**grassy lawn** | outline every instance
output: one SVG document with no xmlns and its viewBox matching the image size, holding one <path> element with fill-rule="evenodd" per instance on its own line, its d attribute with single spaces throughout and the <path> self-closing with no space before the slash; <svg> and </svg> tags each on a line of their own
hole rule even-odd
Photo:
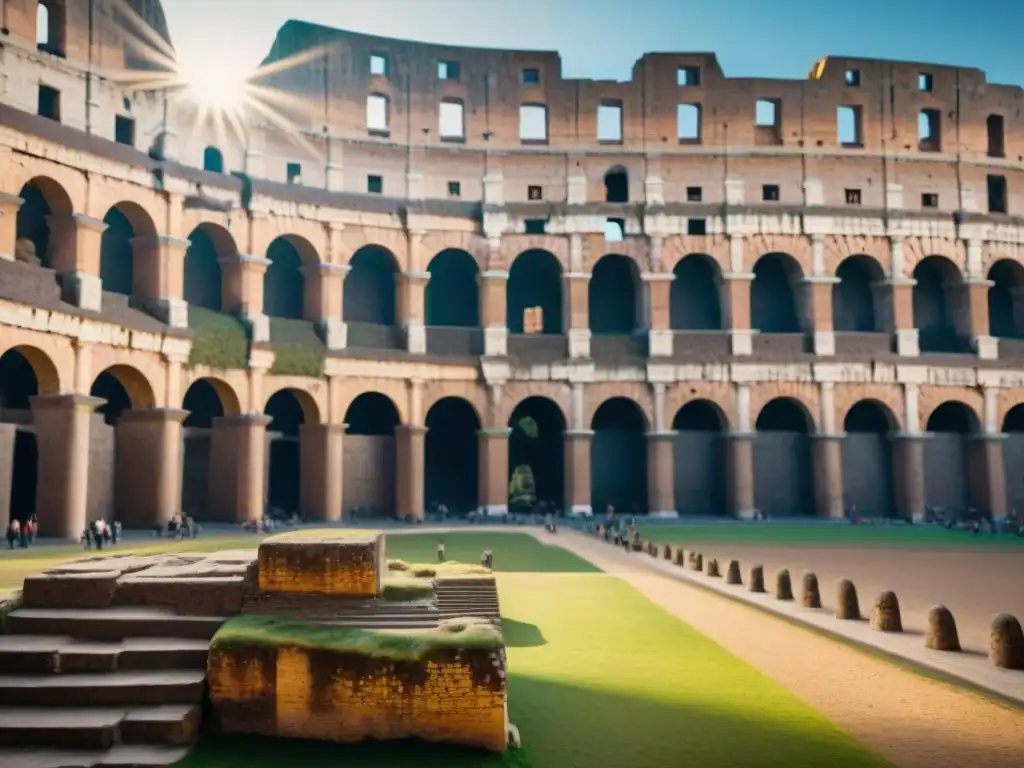
<svg viewBox="0 0 1024 768">
<path fill-rule="evenodd" d="M 445 535 L 448 557 L 475 563 L 483 549 L 494 550 L 509 658 L 510 713 L 523 738 L 525 748 L 502 756 L 416 743 L 337 745 L 251 737 L 207 737 L 179 768 L 258 768 L 285 765 L 320 767 L 406 766 L 576 768 L 659 768 L 666 765 L 759 766 L 826 765 L 832 768 L 864 768 L 888 765 L 778 685 L 642 597 L 633 588 L 559 548 L 544 545 L 527 535 L 511 533 L 459 533 Z M 433 559 L 437 534 L 390 536 L 388 554 L 411 562 Z M 221 539 L 219 549 L 238 545 Z"/>
<path fill-rule="evenodd" d="M 762 523 L 662 524 L 654 523 L 640 524 L 641 537 L 664 543 L 716 544 L 721 543 L 788 546 L 815 545 L 831 545 L 951 548 L 966 547 L 999 548 L 1024 548 L 1024 537 L 1006 534 L 981 533 L 977 535 L 964 531 L 950 531 L 935 525 L 882 525 L 878 526 L 822 523 L 774 522 Z"/>
</svg>

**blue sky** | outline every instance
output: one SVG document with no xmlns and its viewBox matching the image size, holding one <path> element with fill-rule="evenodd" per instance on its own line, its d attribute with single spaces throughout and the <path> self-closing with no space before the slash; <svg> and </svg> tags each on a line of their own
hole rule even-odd
<svg viewBox="0 0 1024 768">
<path fill-rule="evenodd" d="M 276 31 L 289 17 L 370 34 L 458 45 L 559 50 L 566 76 L 627 80 L 634 61 L 647 51 L 714 51 L 728 76 L 804 78 L 817 58 L 830 53 L 978 67 L 988 72 L 989 81 L 1024 85 L 1024 0 L 989 0 L 978 5 L 950 0 L 632 0 L 328 0 L 162 0 L 178 56 L 199 67 L 227 64 L 252 69 L 268 51 Z"/>
</svg>

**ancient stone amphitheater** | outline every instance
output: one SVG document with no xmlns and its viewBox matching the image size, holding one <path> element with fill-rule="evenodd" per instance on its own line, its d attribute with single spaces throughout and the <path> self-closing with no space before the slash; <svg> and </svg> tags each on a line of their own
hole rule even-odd
<svg viewBox="0 0 1024 768">
<path fill-rule="evenodd" d="M 1024 454 L 1024 186 L 1021 88 L 988 83 L 981 70 L 826 56 L 798 81 L 726 77 L 713 54 L 647 54 L 638 60 L 627 83 L 565 79 L 556 52 L 481 50 L 385 39 L 291 21 L 280 29 L 258 83 L 307 106 L 283 122 L 245 113 L 241 132 L 196 119 L 195 106 L 162 86 L 137 41 L 174 54 L 157 0 L 6 0 L 0 56 L 0 515 L 37 513 L 44 536 L 76 536 L 91 516 L 117 517 L 128 527 L 157 526 L 181 508 L 201 521 L 249 521 L 269 506 L 329 521 L 355 506 L 385 516 L 420 517 L 432 504 L 499 515 L 507 511 L 510 467 L 531 466 L 538 498 L 578 514 L 615 507 L 666 516 L 678 513 L 842 516 L 844 509 L 920 518 L 927 506 L 1007 516 L 1024 492 L 1024 473 L 1012 469 Z"/>
</svg>

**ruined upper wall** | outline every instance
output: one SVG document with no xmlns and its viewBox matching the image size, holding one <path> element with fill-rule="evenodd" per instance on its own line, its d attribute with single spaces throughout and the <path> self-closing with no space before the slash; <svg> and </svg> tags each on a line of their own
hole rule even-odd
<svg viewBox="0 0 1024 768">
<path fill-rule="evenodd" d="M 982 71 L 930 64 L 829 57 L 817 62 L 806 80 L 725 77 L 714 54 L 648 53 L 635 64 L 629 83 L 562 78 L 560 57 L 556 52 L 494 50 L 427 44 L 358 34 L 290 20 L 279 32 L 267 61 L 281 60 L 319 46 L 324 52 L 268 79 L 274 86 L 307 96 L 311 105 L 308 130 L 320 133 L 325 126 L 338 138 L 418 146 L 447 145 L 506 150 L 525 146 L 565 151 L 604 148 L 612 151 L 693 152 L 757 146 L 776 149 L 781 153 L 806 151 L 903 154 L 920 152 L 918 129 L 921 110 L 934 110 L 939 141 L 922 150 L 989 156 L 988 117 L 1001 116 L 1004 126 L 1003 156 L 1014 162 L 1024 157 L 1024 93 L 1019 87 L 988 84 Z M 547 141 L 520 140 L 520 106 L 527 104 L 547 107 Z M 439 137 L 439 107 L 443 100 L 462 104 L 465 126 L 462 138 Z M 601 104 L 621 105 L 621 141 L 599 141 L 597 113 Z M 388 97 L 388 130 L 367 130 L 367 97 L 373 93 Z M 856 108 L 860 140 L 847 147 L 839 142 L 837 108 Z M 678 105 L 696 105 L 701 113 L 697 138 L 679 138 Z M 756 101 L 775 101 L 778 121 L 773 127 L 755 127 Z M 455 64 L 457 75 L 444 80 L 439 74 L 441 63 Z M 385 73 L 371 72 L 383 59 Z"/>
</svg>

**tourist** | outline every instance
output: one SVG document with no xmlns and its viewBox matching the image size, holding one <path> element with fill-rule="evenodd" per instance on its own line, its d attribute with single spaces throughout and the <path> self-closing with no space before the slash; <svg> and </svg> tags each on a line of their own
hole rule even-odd
<svg viewBox="0 0 1024 768">
<path fill-rule="evenodd" d="M 14 548 L 16 542 L 20 536 L 20 523 L 18 519 L 14 517 L 9 523 L 7 528 L 6 535 L 10 550 Z"/>
<path fill-rule="evenodd" d="M 441 537 L 438 542 L 437 549 L 437 557 L 439 563 L 445 562 L 445 544 L 444 539 L 445 538 Z"/>
</svg>

